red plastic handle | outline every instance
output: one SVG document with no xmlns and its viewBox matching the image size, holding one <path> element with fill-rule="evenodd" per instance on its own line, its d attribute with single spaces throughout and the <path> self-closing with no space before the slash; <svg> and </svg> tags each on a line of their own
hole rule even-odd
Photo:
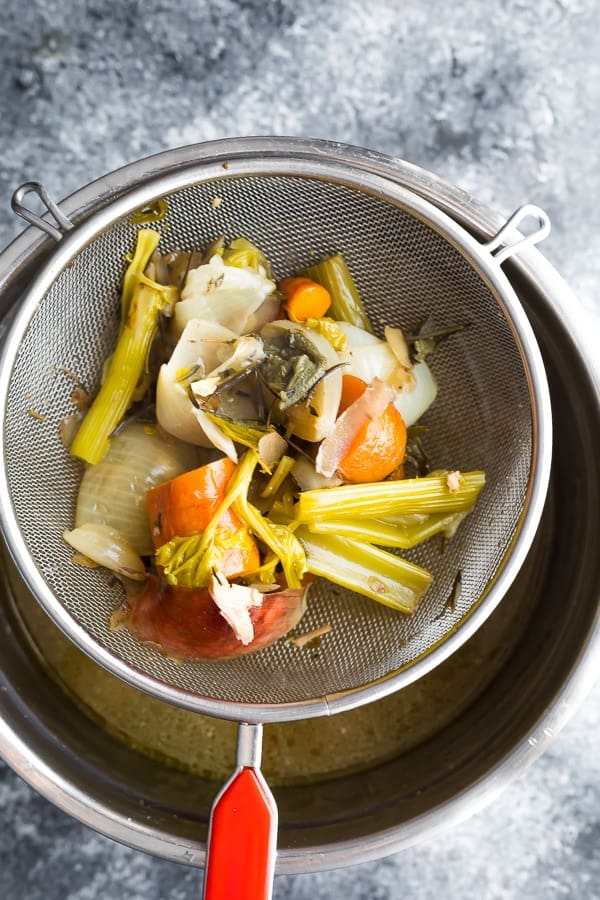
<svg viewBox="0 0 600 900">
<path fill-rule="evenodd" d="M 244 767 L 237 771 L 225 786 L 215 802 L 211 817 L 205 878 L 204 895 L 205 900 L 271 900 L 276 847 L 277 821 L 277 808 L 273 797 L 260 772 L 251 767 Z"/>
</svg>

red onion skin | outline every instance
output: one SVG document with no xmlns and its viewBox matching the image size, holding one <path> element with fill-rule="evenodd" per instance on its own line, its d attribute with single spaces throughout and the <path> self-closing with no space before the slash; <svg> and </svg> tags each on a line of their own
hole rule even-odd
<svg viewBox="0 0 600 900">
<path fill-rule="evenodd" d="M 163 653 L 177 658 L 207 661 L 234 658 L 260 650 L 283 636 L 299 622 L 304 611 L 306 588 L 294 589 L 287 588 L 275 593 L 265 594 L 262 605 L 249 610 L 254 629 L 254 638 L 247 646 L 237 639 L 232 629 L 220 613 L 207 588 L 189 588 L 170 585 L 150 574 L 143 590 L 133 601 L 128 623 L 129 628 L 139 639 L 159 645 Z"/>
</svg>

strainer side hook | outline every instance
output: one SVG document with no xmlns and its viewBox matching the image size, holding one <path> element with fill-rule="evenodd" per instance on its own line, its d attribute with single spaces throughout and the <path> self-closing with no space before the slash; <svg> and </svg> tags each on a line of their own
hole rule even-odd
<svg viewBox="0 0 600 900">
<path fill-rule="evenodd" d="M 45 186 L 38 181 L 30 181 L 23 184 L 14 191 L 11 200 L 11 206 L 14 212 L 34 226 L 51 236 L 57 242 L 61 240 L 65 233 L 73 229 L 74 224 L 62 211 Z M 56 223 L 54 225 L 25 205 L 24 200 L 27 195 L 33 193 L 39 198 Z"/>
</svg>

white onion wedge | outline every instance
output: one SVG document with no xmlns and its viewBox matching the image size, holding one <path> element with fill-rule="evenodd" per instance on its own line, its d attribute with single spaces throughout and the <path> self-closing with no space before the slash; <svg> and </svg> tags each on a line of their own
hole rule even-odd
<svg viewBox="0 0 600 900">
<path fill-rule="evenodd" d="M 433 375 L 425 361 L 414 364 L 412 371 L 415 383 L 414 388 L 410 391 L 404 391 L 397 394 L 394 401 L 396 407 L 402 416 L 407 427 L 413 425 L 425 412 L 437 397 L 437 384 Z"/>
<path fill-rule="evenodd" d="M 122 577 L 135 580 L 143 580 L 146 575 L 145 567 L 140 557 L 119 531 L 106 525 L 95 523 L 85 523 L 73 530 L 64 532 L 63 537 L 66 542 L 81 554 L 99 565 L 109 569 Z"/>
<path fill-rule="evenodd" d="M 175 306 L 173 327 L 176 336 L 180 336 L 189 320 L 200 319 L 222 325 L 234 331 L 237 336 L 249 330 L 249 323 L 253 315 L 275 289 L 275 283 L 263 275 L 251 269 L 225 265 L 219 255 L 214 255 L 209 263 L 189 271 L 180 300 Z"/>
<path fill-rule="evenodd" d="M 222 362 L 221 356 L 227 347 L 228 342 L 236 339 L 236 334 L 230 330 L 213 322 L 193 318 L 187 324 L 168 362 L 161 367 L 157 381 L 156 409 L 158 422 L 167 432 L 184 441 L 206 447 L 214 446 L 214 434 L 206 425 L 207 417 L 196 415 L 197 411 L 190 399 L 187 386 L 181 380 L 182 374 L 196 366 L 201 375 L 213 370 Z"/>
</svg>

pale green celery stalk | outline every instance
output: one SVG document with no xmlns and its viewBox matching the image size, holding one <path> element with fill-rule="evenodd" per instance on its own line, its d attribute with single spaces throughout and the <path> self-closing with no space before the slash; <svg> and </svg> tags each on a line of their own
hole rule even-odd
<svg viewBox="0 0 600 900">
<path fill-rule="evenodd" d="M 393 520 L 385 521 L 371 518 L 357 519 L 336 518 L 329 520 L 311 523 L 307 526 L 311 532 L 318 534 L 332 534 L 358 541 L 364 541 L 381 546 L 403 549 L 409 549 L 439 533 L 452 531 L 464 517 L 465 513 L 438 513 L 428 516 L 420 523 L 409 525 L 399 521 L 395 524 Z"/>
<path fill-rule="evenodd" d="M 100 462 L 109 446 L 110 436 L 123 417 L 131 403 L 137 385 L 144 372 L 149 351 L 157 331 L 159 312 L 171 302 L 173 289 L 157 285 L 153 287 L 145 284 L 139 284 L 133 295 L 127 319 L 122 327 L 115 350 L 110 360 L 105 380 L 84 419 L 70 448 L 70 453 L 94 465 Z"/>
<path fill-rule="evenodd" d="M 275 470 L 260 495 L 263 498 L 268 498 L 276 494 L 286 478 L 293 468 L 295 460 L 291 457 L 284 455 L 279 461 Z"/>
<path fill-rule="evenodd" d="M 344 258 L 341 254 L 336 254 L 303 270 L 301 274 L 317 282 L 327 289 L 331 298 L 331 306 L 329 312 L 334 319 L 344 321 L 361 328 L 372 333 L 373 330 L 354 280 Z"/>
<path fill-rule="evenodd" d="M 413 613 L 432 580 L 430 573 L 410 562 L 372 545 L 337 536 L 311 533 L 306 526 L 300 526 L 295 532 L 305 548 L 308 572 L 323 577 L 334 583 L 364 595 L 380 603 L 405 613 Z"/>
<path fill-rule="evenodd" d="M 121 297 L 121 322 L 125 322 L 128 316 L 135 288 L 138 282 L 139 276 L 143 274 L 146 267 L 160 240 L 160 233 L 151 229 L 140 229 L 137 234 L 137 240 L 134 254 L 124 276 Z"/>
<path fill-rule="evenodd" d="M 254 534 L 262 540 L 280 560 L 282 565 L 288 588 L 301 588 L 302 579 L 306 571 L 306 559 L 303 546 L 292 531 L 285 525 L 275 523 L 263 516 L 258 509 L 249 502 L 246 495 L 240 494 L 233 503 L 232 509 Z"/>
<path fill-rule="evenodd" d="M 450 491 L 445 474 L 432 475 L 419 478 L 351 485 L 305 491 L 300 493 L 296 513 L 296 520 L 301 523 L 312 523 L 337 518 L 382 518 L 413 513 L 438 513 L 463 512 L 472 506 L 485 483 L 485 475 L 483 471 L 460 473 L 458 489 Z"/>
</svg>

